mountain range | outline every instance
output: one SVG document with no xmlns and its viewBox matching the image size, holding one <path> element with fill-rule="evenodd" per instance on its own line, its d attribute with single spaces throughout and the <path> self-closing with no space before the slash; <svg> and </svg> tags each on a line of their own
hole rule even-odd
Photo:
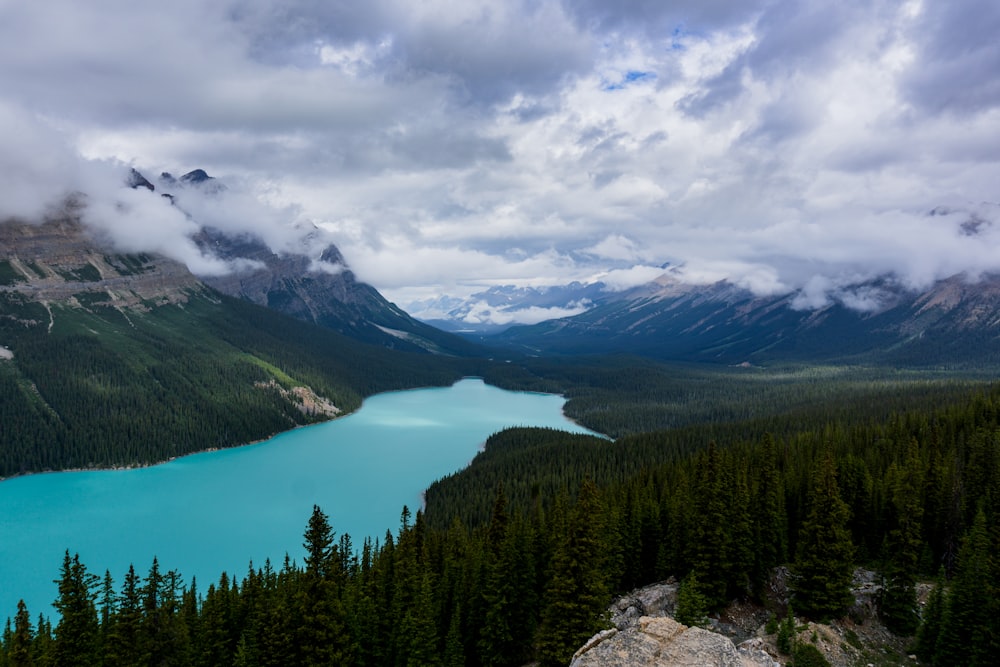
<svg viewBox="0 0 1000 667">
<path fill-rule="evenodd" d="M 805 307 L 801 293 L 761 296 L 725 280 L 703 286 L 684 283 L 669 271 L 655 281 L 623 292 L 606 293 L 582 314 L 509 329 L 482 340 L 533 354 L 585 354 L 627 352 L 663 359 L 733 364 L 772 361 L 777 359 L 847 361 L 901 365 L 995 362 L 1000 359 L 1000 277 L 986 275 L 974 281 L 960 274 L 937 282 L 925 290 L 911 290 L 889 276 L 852 286 L 820 307 Z"/>
</svg>

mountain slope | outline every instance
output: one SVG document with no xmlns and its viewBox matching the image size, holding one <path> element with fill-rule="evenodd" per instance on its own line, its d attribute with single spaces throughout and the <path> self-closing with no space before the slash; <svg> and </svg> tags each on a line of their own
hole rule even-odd
<svg viewBox="0 0 1000 667">
<path fill-rule="evenodd" d="M 462 355 L 481 353 L 480 348 L 458 337 L 417 321 L 388 301 L 371 286 L 357 281 L 336 246 L 328 245 L 316 261 L 303 254 L 276 254 L 262 242 L 248 235 L 232 236 L 215 229 L 204 229 L 195 239 L 200 246 L 222 259 L 252 260 L 253 265 L 219 276 L 204 277 L 203 281 L 221 292 L 273 309 L 301 320 L 332 329 L 356 339 L 395 349 Z"/>
<path fill-rule="evenodd" d="M 298 425 L 328 418 L 358 407 L 362 397 L 378 391 L 452 382 L 463 373 L 445 357 L 404 353 L 367 345 L 344 336 L 223 295 L 201 283 L 177 262 L 153 255 L 117 255 L 94 241 L 76 218 L 69 214 L 39 225 L 0 223 L 0 472 L 0 476 L 45 469 L 145 464 L 195 451 L 250 442 Z"/>
<path fill-rule="evenodd" d="M 202 275 L 201 280 L 221 292 L 339 332 L 356 339 L 394 349 L 457 355 L 481 355 L 482 350 L 468 341 L 418 321 L 388 301 L 372 287 L 357 280 L 337 248 L 323 239 L 320 230 L 310 225 L 284 229 L 284 249 L 276 251 L 251 231 L 233 231 L 233 227 L 239 227 L 241 216 L 253 215 L 255 209 L 219 181 L 200 168 L 176 178 L 165 171 L 154 182 L 133 168 L 123 182 L 132 189 L 145 188 L 166 198 L 201 229 L 192 239 L 206 255 L 229 263 L 233 270 L 221 275 Z M 215 217 L 216 226 L 199 218 L 206 209 Z M 286 243 L 294 236 L 299 242 Z"/>
<path fill-rule="evenodd" d="M 921 364 L 1000 361 L 1000 278 L 990 277 L 973 284 L 958 276 L 942 281 L 923 293 L 910 292 L 888 279 L 857 286 L 844 298 L 817 309 L 802 309 L 797 294 L 761 297 L 725 281 L 709 285 L 687 285 L 666 275 L 658 281 L 602 300 L 596 307 L 580 315 L 527 327 L 515 327 L 493 338 L 489 342 L 536 352 L 583 353 L 626 351 L 659 358 L 735 363 L 782 359 L 815 360 L 861 360 L 903 364 Z M 844 303 L 863 303 L 867 310 L 852 309 Z"/>
</svg>

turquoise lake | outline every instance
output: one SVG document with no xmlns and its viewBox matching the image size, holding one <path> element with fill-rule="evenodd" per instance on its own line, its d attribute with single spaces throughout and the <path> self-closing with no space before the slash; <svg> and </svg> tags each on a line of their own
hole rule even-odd
<svg viewBox="0 0 1000 667">
<path fill-rule="evenodd" d="M 268 557 L 278 569 L 286 553 L 301 563 L 302 535 L 314 503 L 324 510 L 337 534 L 349 533 L 357 550 L 366 536 L 382 539 L 387 529 L 396 534 L 403 504 L 415 511 L 422 505 L 421 492 L 436 479 L 466 467 L 490 434 L 510 426 L 542 426 L 577 432 L 588 432 L 562 415 L 563 398 L 555 395 L 503 391 L 476 379 L 464 379 L 449 387 L 393 392 L 370 397 L 357 412 L 340 419 L 283 433 L 263 443 L 197 454 L 152 467 L 129 470 L 73 472 L 32 475 L 0 482 L 0 618 L 14 615 L 18 598 L 24 598 L 33 617 L 54 612 L 55 584 L 65 549 L 78 554 L 90 572 L 102 576 L 109 569 L 118 587 L 131 562 L 144 577 L 155 554 L 163 571 L 177 569 L 188 584 L 194 575 L 202 592 L 225 571 L 243 577 L 251 560 L 260 567 Z"/>
</svg>

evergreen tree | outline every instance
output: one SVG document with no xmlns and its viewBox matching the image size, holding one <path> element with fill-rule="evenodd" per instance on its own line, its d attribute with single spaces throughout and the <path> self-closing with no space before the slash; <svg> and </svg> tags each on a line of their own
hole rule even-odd
<svg viewBox="0 0 1000 667">
<path fill-rule="evenodd" d="M 996 606 L 996 581 L 993 577 L 991 542 L 985 513 L 980 507 L 959 554 L 959 571 L 953 582 L 947 598 L 935 652 L 934 665 L 962 665 L 968 667 L 984 667 L 995 663 L 995 639 L 991 635 L 991 626 L 995 621 Z"/>
<path fill-rule="evenodd" d="M 460 603 L 453 610 L 449 623 L 448 631 L 445 640 L 445 652 L 443 658 L 443 667 L 465 667 L 466 663 L 462 640 L 461 623 L 462 614 Z"/>
<path fill-rule="evenodd" d="M 700 591 L 700 586 L 696 575 L 693 571 L 679 586 L 675 616 L 675 620 L 681 624 L 693 627 L 706 625 L 708 608 L 706 598 Z"/>
<path fill-rule="evenodd" d="M 405 657 L 405 667 L 439 667 L 441 663 L 441 653 L 438 647 L 438 640 L 436 626 L 434 620 L 434 605 L 432 576 L 427 572 L 422 578 L 419 592 L 412 606 L 407 610 L 402 623 L 402 635 L 406 638 Z"/>
<path fill-rule="evenodd" d="M 326 516 L 315 504 L 304 535 L 305 567 L 297 600 L 300 624 L 297 630 L 298 647 L 304 665 L 318 665 L 345 664 L 350 663 L 352 643 L 347 633 L 346 615 L 341 597 L 342 592 L 338 585 L 342 578 L 334 533 Z"/>
<path fill-rule="evenodd" d="M 501 484 L 498 489 L 488 530 L 485 557 L 486 572 L 483 593 L 485 608 L 485 621 L 480 631 L 477 647 L 482 665 L 489 667 L 497 667 L 519 662 L 519 647 L 524 645 L 523 636 L 518 637 L 513 626 L 517 621 L 517 615 L 523 611 L 518 606 L 520 596 L 529 594 L 518 587 L 519 573 L 530 565 L 523 559 L 527 554 L 517 552 L 506 509 L 507 503 Z"/>
<path fill-rule="evenodd" d="M 794 646 L 796 630 L 795 629 L 795 619 L 792 607 L 793 606 L 789 605 L 784 618 L 781 622 L 778 629 L 776 639 L 776 644 L 779 651 L 787 655 L 791 654 Z"/>
<path fill-rule="evenodd" d="M 814 473 L 808 514 L 800 530 L 793 575 L 792 585 L 796 609 L 806 616 L 817 619 L 836 617 L 846 611 L 854 600 L 851 591 L 853 571 L 853 547 L 848 529 L 849 509 L 840 497 L 832 454 L 827 453 Z"/>
<path fill-rule="evenodd" d="M 142 613 L 142 601 L 139 578 L 131 564 L 123 582 L 116 606 L 116 610 L 111 619 L 105 647 L 104 663 L 108 667 L 123 667 L 139 664 L 143 661 L 143 651 L 140 641 L 143 618 Z"/>
<path fill-rule="evenodd" d="M 32 657 L 35 665 L 44 666 L 55 664 L 55 653 L 53 636 L 51 623 L 40 613 L 36 625 L 35 637 L 32 646 Z"/>
<path fill-rule="evenodd" d="M 60 594 L 54 604 L 61 617 L 55 629 L 55 661 L 57 666 L 72 665 L 89 666 L 95 662 L 99 628 L 95 604 L 96 595 L 95 590 L 98 580 L 97 576 L 87 572 L 85 566 L 80 562 L 78 553 L 71 558 L 67 549 L 64 556 L 60 579 L 56 580 Z"/>
<path fill-rule="evenodd" d="M 766 433 L 762 440 L 760 450 L 760 464 L 757 476 L 757 483 L 754 501 L 754 543 L 756 543 L 753 582 L 756 587 L 762 586 L 773 568 L 787 561 L 787 518 L 782 480 L 777 467 L 778 456 L 776 444 L 772 433 Z"/>
<path fill-rule="evenodd" d="M 333 575 L 335 562 L 337 562 L 337 555 L 335 543 L 335 534 L 331 527 L 327 515 L 315 504 L 304 534 L 304 541 L 303 545 L 306 551 L 305 562 L 306 573 L 321 579 L 330 579 Z"/>
<path fill-rule="evenodd" d="M 694 539 L 690 542 L 691 552 L 691 572 L 700 583 L 700 589 L 710 608 L 719 608 L 727 602 L 727 576 L 732 570 L 732 543 L 730 537 L 729 510 L 727 506 L 727 493 L 721 458 L 714 441 L 709 443 L 706 453 L 698 458 L 696 482 L 692 491 L 694 504 Z"/>
<path fill-rule="evenodd" d="M 576 504 L 556 538 L 538 634 L 539 662 L 544 667 L 567 664 L 574 651 L 602 627 L 604 610 L 609 601 L 607 585 L 602 569 L 605 547 L 601 540 L 603 511 L 597 489 L 593 482 L 588 479 L 582 483 Z"/>
<path fill-rule="evenodd" d="M 14 630 L 9 640 L 6 644 L 8 661 L 11 667 L 28 667 L 33 664 L 32 647 L 34 636 L 29 613 L 23 600 L 19 600 L 14 625 Z"/>
<path fill-rule="evenodd" d="M 884 585 L 880 607 L 881 615 L 888 629 L 898 635 L 910 636 L 916 631 L 918 623 L 916 592 L 916 574 L 922 548 L 921 533 L 923 505 L 921 494 L 923 484 L 921 464 L 915 440 L 911 440 L 907 459 L 903 467 L 891 466 L 888 474 L 892 506 L 894 510 L 895 526 L 889 533 L 887 544 L 887 556 L 883 570 Z"/>
<path fill-rule="evenodd" d="M 945 604 L 944 589 L 944 574 L 942 570 L 935 585 L 928 598 L 923 614 L 922 621 L 917 633 L 915 652 L 921 660 L 931 663 L 936 653 L 938 640 L 940 636 Z"/>
</svg>

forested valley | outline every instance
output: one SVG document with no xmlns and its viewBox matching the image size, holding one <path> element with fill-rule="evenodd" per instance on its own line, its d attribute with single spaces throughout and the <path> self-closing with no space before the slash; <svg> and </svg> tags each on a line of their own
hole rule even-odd
<svg viewBox="0 0 1000 667">
<path fill-rule="evenodd" d="M 847 612 L 852 569 L 860 564 L 880 571 L 885 582 L 879 608 L 886 627 L 911 639 L 914 652 L 928 665 L 993 665 L 1000 629 L 999 505 L 1000 501 L 1000 391 L 958 386 L 913 389 L 909 409 L 901 389 L 865 409 L 824 411 L 816 403 L 769 416 L 626 435 L 614 441 L 536 429 L 511 429 L 495 435 L 468 468 L 431 486 L 423 510 L 402 509 L 399 527 L 378 540 L 354 544 L 318 506 L 307 518 L 302 547 L 290 545 L 285 563 L 250 564 L 245 573 L 224 573 L 214 582 L 190 581 L 156 560 L 124 573 L 109 573 L 66 552 L 53 614 L 18 607 L 3 633 L 1 657 L 10 665 L 520 665 L 533 660 L 544 666 L 561 664 L 604 623 L 602 613 L 614 594 L 673 576 L 680 578 L 685 618 L 695 619 L 735 598 L 761 599 L 761 587 L 772 568 L 786 563 L 792 572 L 794 614 L 816 619 L 834 618 Z M 916 580 L 940 581 L 921 616 L 916 613 Z M 789 610 L 774 608 L 776 619 Z"/>
</svg>

